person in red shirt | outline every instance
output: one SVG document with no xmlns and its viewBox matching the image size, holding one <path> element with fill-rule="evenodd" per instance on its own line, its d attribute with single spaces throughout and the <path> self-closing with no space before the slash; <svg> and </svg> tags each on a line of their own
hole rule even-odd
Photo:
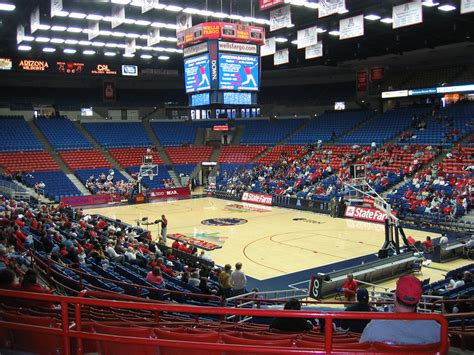
<svg viewBox="0 0 474 355">
<path fill-rule="evenodd" d="M 34 271 L 30 269 L 25 274 L 22 281 L 21 286 L 21 290 L 24 291 L 28 292 L 45 293 L 52 293 L 51 291 L 37 283 L 37 273 Z"/>
<path fill-rule="evenodd" d="M 355 296 L 358 286 L 357 282 L 354 280 L 353 275 L 352 273 L 348 273 L 346 281 L 345 281 L 342 286 L 342 290 L 347 301 L 351 301 L 355 300 Z"/>
<path fill-rule="evenodd" d="M 424 248 L 425 248 L 426 252 L 431 253 L 433 250 L 433 243 L 430 236 L 427 236 L 425 241 L 422 243 Z"/>
<path fill-rule="evenodd" d="M 153 270 L 148 272 L 146 278 L 146 280 L 154 285 L 160 286 L 164 286 L 165 285 L 164 280 L 162 276 L 162 273 L 159 267 L 154 267 Z"/>
<path fill-rule="evenodd" d="M 179 240 L 175 240 L 172 244 L 171 248 L 172 247 L 174 249 L 180 249 L 181 244 L 180 244 Z"/>
</svg>

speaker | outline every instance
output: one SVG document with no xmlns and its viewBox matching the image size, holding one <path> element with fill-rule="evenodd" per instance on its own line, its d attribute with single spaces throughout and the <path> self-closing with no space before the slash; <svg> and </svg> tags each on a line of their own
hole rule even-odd
<svg viewBox="0 0 474 355">
<path fill-rule="evenodd" d="M 378 258 L 381 259 L 387 258 L 389 255 L 389 249 L 380 249 L 378 253 Z"/>
</svg>

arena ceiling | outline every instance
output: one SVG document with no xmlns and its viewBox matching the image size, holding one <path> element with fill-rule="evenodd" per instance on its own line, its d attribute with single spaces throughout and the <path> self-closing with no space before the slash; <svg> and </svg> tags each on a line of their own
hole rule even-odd
<svg viewBox="0 0 474 355">
<path fill-rule="evenodd" d="M 12 11 L 0 11 L 0 57 L 48 58 L 66 60 L 95 60 L 130 63 L 152 67 L 182 70 L 182 55 L 176 45 L 175 32 L 176 15 L 186 9 L 210 11 L 193 15 L 193 24 L 208 21 L 218 21 L 219 12 L 229 15 L 255 18 L 258 23 L 269 19 L 269 11 L 259 11 L 259 0 L 159 0 L 162 9 L 154 9 L 142 14 L 139 0 L 112 0 L 112 2 L 125 3 L 127 23 L 113 29 L 107 17 L 111 15 L 111 0 L 63 0 L 63 14 L 50 18 L 50 0 L 0 0 L 1 3 L 13 4 L 16 8 Z M 439 6 L 423 7 L 423 24 L 416 25 L 394 30 L 391 25 L 377 20 L 365 20 L 365 36 L 342 41 L 328 33 L 332 30 L 337 30 L 340 19 L 357 15 L 376 15 L 382 18 L 391 17 L 392 6 L 405 3 L 407 0 L 346 0 L 347 13 L 333 15 L 318 20 L 318 9 L 302 6 L 292 5 L 292 21 L 295 26 L 270 33 L 266 24 L 267 35 L 282 38 L 276 49 L 290 47 L 290 63 L 277 69 L 313 66 L 336 66 L 346 63 L 354 63 L 378 56 L 401 55 L 416 50 L 427 49 L 458 43 L 472 42 L 474 34 L 474 13 L 460 15 L 460 0 L 438 0 Z M 324 54 L 322 58 L 308 60 L 304 59 L 304 50 L 297 50 L 295 43 L 297 30 L 315 25 L 327 31 L 319 34 L 324 46 Z M 99 19 L 101 35 L 93 40 L 98 45 L 92 45 L 83 30 L 88 28 L 89 19 Z M 159 44 L 147 48 L 145 37 L 150 26 L 160 28 L 162 40 Z M 135 39 L 140 47 L 133 58 L 123 58 L 126 37 Z M 40 20 L 41 28 L 32 35 L 30 29 L 30 14 L 38 4 L 40 8 Z M 27 40 L 21 43 L 23 51 L 19 50 L 16 39 L 18 24 L 24 24 Z M 275 69 L 272 56 L 262 58 L 263 70 Z M 466 63 L 472 62 L 472 56 L 460 49 L 457 55 L 465 58 Z M 451 11 L 441 11 L 438 7 L 449 3 L 456 8 Z M 318 0 L 303 0 L 316 5 Z M 44 52 L 44 48 L 51 48 L 49 52 Z M 238 21 L 227 19 L 223 21 Z"/>
</svg>

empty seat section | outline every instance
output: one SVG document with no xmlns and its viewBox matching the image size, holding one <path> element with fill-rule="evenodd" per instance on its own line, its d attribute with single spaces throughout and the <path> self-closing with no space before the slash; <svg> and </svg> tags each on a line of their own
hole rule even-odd
<svg viewBox="0 0 474 355">
<path fill-rule="evenodd" d="M 303 146 L 294 145 L 288 146 L 290 145 L 279 145 L 274 147 L 263 156 L 257 160 L 258 163 L 267 164 L 271 164 L 276 162 L 282 159 L 287 160 L 292 160 L 299 157 L 303 155 L 305 151 L 304 152 Z"/>
<path fill-rule="evenodd" d="M 115 148 L 108 151 L 113 158 L 118 161 L 121 166 L 125 167 L 137 166 L 142 164 L 144 156 L 146 155 L 146 148 Z M 153 164 L 160 165 L 164 163 L 160 156 L 156 151 L 152 150 L 151 155 L 152 153 L 153 159 Z"/>
<path fill-rule="evenodd" d="M 190 122 L 178 122 L 174 123 L 164 122 L 153 122 L 151 125 L 152 129 L 159 141 L 162 146 L 176 146 L 189 145 L 194 144 L 196 137 L 197 125 L 194 125 Z"/>
<path fill-rule="evenodd" d="M 392 139 L 403 132 L 410 124 L 414 115 L 420 115 L 429 112 L 429 108 L 424 107 L 422 108 L 405 108 L 390 110 L 372 120 L 371 120 L 355 131 L 339 140 L 339 143 L 344 144 L 368 144 L 375 142 L 380 145 L 381 144 Z"/>
<path fill-rule="evenodd" d="M 74 151 L 61 151 L 59 154 L 67 166 L 74 170 L 89 168 L 111 168 L 111 162 L 107 161 L 100 151 L 96 150 L 76 150 Z"/>
<path fill-rule="evenodd" d="M 180 174 L 191 175 L 196 166 L 197 165 L 191 164 L 179 164 L 174 166 L 174 169 L 177 174 L 180 175 Z"/>
<path fill-rule="evenodd" d="M 306 122 L 306 120 L 300 119 L 282 119 L 280 120 L 263 120 L 249 121 L 245 123 L 245 131 L 241 138 L 241 144 L 250 145 L 275 145 L 284 138 Z"/>
<path fill-rule="evenodd" d="M 0 151 L 38 151 L 43 149 L 41 144 L 24 119 L 20 116 L 0 116 Z"/>
<path fill-rule="evenodd" d="M 28 174 L 23 176 L 24 180 L 28 186 L 33 187 L 36 182 L 44 181 L 45 185 L 44 191 L 46 196 L 57 201 L 64 197 L 77 196 L 82 194 L 67 176 L 66 176 L 64 172 L 59 170 L 60 171 L 47 171 L 35 172 L 32 174 Z"/>
<path fill-rule="evenodd" d="M 106 148 L 133 147 L 144 147 L 149 146 L 152 144 L 148 136 L 142 123 L 136 122 L 121 123 L 112 122 L 108 123 L 87 123 L 83 124 L 84 127 L 100 145 Z"/>
<path fill-rule="evenodd" d="M 367 111 L 349 111 L 347 112 L 327 112 L 316 118 L 304 128 L 298 131 L 289 138 L 287 144 L 307 144 L 316 143 L 319 139 L 324 143 L 328 142 L 335 138 L 339 137 L 368 118 L 370 113 Z"/>
<path fill-rule="evenodd" d="M 194 146 L 192 147 L 170 147 L 165 149 L 166 152 L 170 160 L 173 164 L 183 164 L 200 163 L 204 161 L 208 161 L 210 158 L 214 147 L 204 146 Z"/>
<path fill-rule="evenodd" d="M 91 149 L 93 148 L 91 144 L 74 125 L 70 120 L 65 117 L 57 117 L 55 118 L 43 118 L 35 120 L 36 124 L 52 146 L 57 150 L 82 149 Z"/>
<path fill-rule="evenodd" d="M 42 151 L 35 151 L 33 152 L 24 152 L 4 153 L 0 153 L 0 165 L 7 173 L 20 172 L 46 171 L 51 170 L 59 170 L 59 166 L 57 164 L 49 154 L 49 153 Z"/>
<path fill-rule="evenodd" d="M 248 163 L 253 160 L 267 148 L 266 146 L 222 146 L 219 156 L 218 161 L 222 163 Z"/>
</svg>

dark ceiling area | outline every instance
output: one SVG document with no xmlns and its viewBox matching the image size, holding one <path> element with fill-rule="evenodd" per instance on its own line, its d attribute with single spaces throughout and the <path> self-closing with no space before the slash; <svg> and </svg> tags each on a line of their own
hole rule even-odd
<svg viewBox="0 0 474 355">
<path fill-rule="evenodd" d="M 100 43 L 96 46 L 88 42 L 88 34 L 80 31 L 88 28 L 88 17 L 80 18 L 84 15 L 110 16 L 112 5 L 109 0 L 63 0 L 63 10 L 70 14 L 50 18 L 50 0 L 4 0 L 17 6 L 13 12 L 0 11 L 0 57 L 23 58 L 45 58 L 87 61 L 100 59 L 109 62 L 122 62 L 157 68 L 182 70 L 183 63 L 182 54 L 176 46 L 176 33 L 172 25 L 176 23 L 176 15 L 188 8 L 224 13 L 228 15 L 245 16 L 268 20 L 270 11 L 259 11 L 259 0 L 160 0 L 160 5 L 169 7 L 162 9 L 154 9 L 142 14 L 137 0 L 125 5 L 125 11 L 128 22 L 112 29 L 110 21 L 100 20 L 101 35 L 91 41 Z M 272 56 L 262 57 L 263 70 L 275 70 L 313 66 L 340 66 L 348 62 L 355 63 L 379 56 L 395 55 L 400 56 L 412 51 L 435 48 L 458 43 L 472 42 L 474 34 L 474 13 L 460 15 L 460 0 L 448 2 L 456 5 L 456 11 L 442 12 L 436 7 L 423 7 L 423 23 L 394 30 L 391 24 L 365 20 L 365 36 L 346 40 L 330 35 L 329 31 L 338 29 L 340 19 L 353 16 L 374 14 L 390 18 L 392 6 L 406 3 L 406 0 L 346 0 L 348 12 L 318 19 L 318 10 L 300 6 L 291 5 L 293 27 L 271 32 L 268 25 L 264 25 L 267 37 L 280 37 L 289 40 L 284 43 L 277 43 L 277 49 L 290 47 L 290 64 L 274 67 Z M 305 59 L 304 50 L 299 50 L 290 42 L 295 41 L 297 30 L 316 25 L 328 31 L 318 35 L 324 46 L 323 57 L 309 60 Z M 19 51 L 16 39 L 17 24 L 25 25 L 25 35 L 35 37 L 21 44 L 32 47 L 30 51 Z M 147 48 L 145 37 L 150 26 L 160 28 L 162 40 L 159 44 Z M 123 58 L 126 37 L 136 37 L 136 42 L 140 47 L 133 58 Z M 31 35 L 30 26 L 30 14 L 38 4 L 40 8 L 40 22 L 43 27 Z M 209 21 L 220 21 L 216 17 L 193 14 L 193 24 Z M 465 57 L 465 63 L 472 62 L 471 54 L 459 49 L 458 57 Z M 43 47 L 55 48 L 55 53 L 43 53 Z M 66 54 L 62 51 L 67 48 L 77 51 L 72 54 Z M 84 50 L 94 51 L 92 55 L 83 55 Z M 105 52 L 115 53 L 114 56 L 103 57 Z M 226 18 L 222 21 L 235 22 L 240 20 Z M 431 63 L 436 66 L 450 63 Z M 442 5 L 448 1 L 438 0 Z"/>
</svg>

